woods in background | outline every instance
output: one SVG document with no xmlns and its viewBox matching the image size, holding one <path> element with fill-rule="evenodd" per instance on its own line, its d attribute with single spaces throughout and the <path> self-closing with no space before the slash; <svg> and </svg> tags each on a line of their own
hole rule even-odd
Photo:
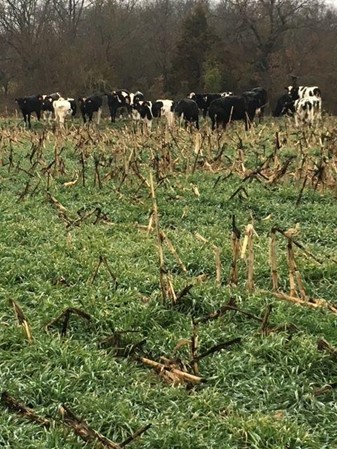
<svg viewBox="0 0 337 449">
<path fill-rule="evenodd" d="M 0 109 L 13 110 L 15 96 L 58 91 L 76 97 L 93 93 L 103 93 L 118 88 L 125 88 L 131 91 L 142 90 L 150 100 L 162 97 L 179 98 L 193 91 L 217 92 L 227 90 L 237 93 L 258 85 L 266 87 L 272 103 L 283 91 L 285 85 L 291 84 L 290 74 L 299 76 L 299 85 L 320 85 L 325 109 L 332 113 L 337 113 L 337 103 L 333 94 L 337 79 L 337 10 L 319 0 L 222 0 L 215 2 L 183 0 L 0 0 Z"/>
</svg>

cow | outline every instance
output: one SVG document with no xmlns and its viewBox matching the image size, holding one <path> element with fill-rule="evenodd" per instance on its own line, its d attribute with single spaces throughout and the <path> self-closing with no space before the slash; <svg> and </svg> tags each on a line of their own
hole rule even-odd
<svg viewBox="0 0 337 449">
<path fill-rule="evenodd" d="M 216 99 L 221 97 L 221 93 L 197 93 L 191 92 L 188 96 L 188 98 L 193 100 L 197 103 L 198 107 L 202 112 L 203 117 L 206 118 L 209 107 L 211 102 Z"/>
<path fill-rule="evenodd" d="M 60 97 L 59 99 L 54 101 L 53 103 L 53 107 L 56 121 L 60 126 L 62 129 L 64 126 L 64 121 L 67 116 L 71 116 L 73 112 L 72 106 L 69 100 L 63 99 L 65 98 Z"/>
<path fill-rule="evenodd" d="M 131 113 L 132 119 L 137 121 L 141 119 L 141 117 L 137 109 L 137 105 L 140 101 L 144 101 L 145 100 L 144 95 L 142 92 L 138 91 L 134 93 L 130 93 L 130 101 Z"/>
<path fill-rule="evenodd" d="M 256 114 L 258 117 L 260 122 L 264 116 L 264 110 L 267 104 L 268 100 L 267 92 L 264 88 L 260 87 L 257 87 L 245 92 L 242 95 L 247 97 L 252 100 L 256 102 L 257 106 L 256 110 Z"/>
<path fill-rule="evenodd" d="M 210 106 L 209 113 L 212 123 L 212 130 L 221 125 L 226 129 L 227 124 L 235 120 L 243 120 L 245 124 L 245 130 L 247 131 L 254 119 L 257 108 L 258 110 L 259 104 L 255 96 L 248 96 L 234 96 L 222 97 L 213 101 Z"/>
<path fill-rule="evenodd" d="M 295 108 L 294 103 L 295 103 L 292 97 L 289 93 L 286 93 L 278 98 L 276 106 L 273 112 L 273 117 L 278 117 L 286 115 L 287 116 L 293 116 L 295 112 Z"/>
<path fill-rule="evenodd" d="M 319 113 L 318 111 L 317 118 L 320 119 L 321 117 L 322 102 L 321 95 L 321 91 L 319 87 L 317 86 L 287 86 L 289 87 L 285 87 L 286 91 L 291 95 L 294 101 L 305 98 L 311 98 L 315 97 L 318 101 Z"/>
<path fill-rule="evenodd" d="M 184 98 L 175 106 L 174 111 L 177 115 L 185 120 L 185 126 L 186 128 L 188 123 L 192 124 L 195 123 L 196 128 L 199 129 L 199 109 L 197 103 L 193 100 L 189 98 Z"/>
<path fill-rule="evenodd" d="M 298 99 L 294 102 L 295 111 L 295 124 L 298 128 L 300 122 L 303 124 L 308 124 L 309 126 L 313 125 L 315 121 L 317 121 L 320 117 L 321 111 L 320 107 L 321 101 L 320 97 L 312 96 Z"/>
<path fill-rule="evenodd" d="M 131 105 L 138 102 L 139 101 L 144 101 L 145 99 L 144 94 L 142 92 L 138 91 L 137 92 L 129 94 L 130 99 L 130 103 Z"/>
<path fill-rule="evenodd" d="M 152 108 L 152 113 L 154 117 L 165 117 L 167 122 L 168 128 L 172 128 L 174 124 L 174 102 L 173 100 L 165 99 L 158 99 L 153 103 Z"/>
<path fill-rule="evenodd" d="M 73 98 L 71 98 L 67 97 L 66 100 L 69 101 L 69 102 L 71 106 L 72 113 L 71 114 L 72 116 L 76 116 L 75 115 L 77 111 L 77 109 L 76 100 Z"/>
<path fill-rule="evenodd" d="M 108 105 L 110 112 L 111 118 L 111 122 L 115 122 L 116 118 L 117 110 L 122 107 L 126 107 L 130 113 L 131 111 L 131 100 L 129 92 L 126 90 L 119 90 L 104 94 L 107 96 Z"/>
<path fill-rule="evenodd" d="M 34 111 L 38 119 L 40 122 L 41 116 L 42 103 L 43 99 L 42 95 L 38 94 L 38 95 L 29 96 L 17 98 L 15 99 L 23 115 L 25 126 L 27 126 L 27 122 L 30 130 L 31 128 L 31 115 Z"/>
<path fill-rule="evenodd" d="M 62 97 L 60 93 L 56 92 L 51 94 L 46 95 L 42 95 L 43 99 L 42 106 L 43 115 L 43 119 L 49 124 L 51 120 L 53 113 L 54 113 L 53 102 L 57 100 Z"/>
<path fill-rule="evenodd" d="M 231 91 L 225 91 L 220 93 L 221 97 L 233 96 L 235 94 Z"/>
<path fill-rule="evenodd" d="M 84 123 L 86 123 L 86 116 L 88 116 L 89 123 L 90 121 L 91 123 L 93 117 L 93 113 L 97 111 L 97 124 L 99 124 L 101 116 L 102 108 L 102 97 L 98 95 L 93 95 L 86 98 L 85 97 L 81 97 L 78 99 Z"/>
<path fill-rule="evenodd" d="M 141 100 L 136 103 L 133 106 L 138 113 L 141 121 L 144 125 L 147 132 L 151 131 L 152 125 L 153 116 L 152 111 L 152 105 L 151 101 L 141 101 Z"/>
<path fill-rule="evenodd" d="M 188 96 L 188 97 L 196 102 L 199 108 L 202 112 L 204 118 L 206 118 L 209 107 L 212 101 L 221 97 L 229 96 L 234 94 L 232 92 L 212 93 L 197 93 L 191 92 Z"/>
<path fill-rule="evenodd" d="M 315 96 L 317 97 L 321 97 L 321 92 L 319 87 L 317 86 L 288 86 L 284 88 L 288 91 L 286 92 L 291 95 L 294 101 L 301 98 L 311 97 Z"/>
</svg>

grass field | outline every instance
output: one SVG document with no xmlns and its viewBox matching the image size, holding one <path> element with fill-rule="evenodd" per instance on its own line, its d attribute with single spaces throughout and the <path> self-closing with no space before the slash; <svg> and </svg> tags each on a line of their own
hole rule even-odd
<svg viewBox="0 0 337 449">
<path fill-rule="evenodd" d="M 0 447 L 11 449 L 110 447 L 107 442 L 83 441 L 66 422 L 64 405 L 99 433 L 117 444 L 126 440 L 133 432 L 151 423 L 151 427 L 127 447 L 159 449 L 218 449 L 241 448 L 337 449 L 336 418 L 337 348 L 337 206 L 337 121 L 328 117 L 320 129 L 296 130 L 290 122 L 269 120 L 245 134 L 241 123 L 222 134 L 212 134 L 205 123 L 198 134 L 180 129 L 169 132 L 157 126 L 148 137 L 127 122 L 95 128 L 70 127 L 64 132 L 45 131 L 39 124 L 29 133 L 10 121 L 3 121 L 0 144 L 0 264 L 0 388 L 49 422 L 44 426 L 20 407 L 10 409 L 3 393 L 0 409 Z M 233 215 L 241 236 L 237 244 L 238 252 L 245 244 L 245 227 L 251 223 L 255 231 L 242 258 L 238 253 L 236 283 L 233 271 Z M 272 234 L 276 240 L 278 286 L 273 285 L 269 255 Z M 202 378 L 202 382 L 185 382 L 180 374 L 186 372 Z M 167 366 L 156 370 L 144 363 L 144 358 Z M 71 307 L 83 314 L 72 313 L 52 322 Z M 282 234 L 300 224 L 292 239 Z M 297 268 L 289 264 L 288 255 L 293 251 Z M 217 345 L 240 339 L 220 350 Z M 253 279 L 247 282 L 249 269 Z"/>
</svg>

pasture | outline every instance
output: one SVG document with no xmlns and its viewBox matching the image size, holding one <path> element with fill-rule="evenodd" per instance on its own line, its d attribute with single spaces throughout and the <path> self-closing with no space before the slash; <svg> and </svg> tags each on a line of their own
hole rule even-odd
<svg viewBox="0 0 337 449">
<path fill-rule="evenodd" d="M 337 345 L 337 204 L 337 120 L 327 116 L 319 128 L 296 129 L 291 121 L 267 119 L 246 133 L 241 122 L 224 133 L 212 133 L 208 122 L 203 122 L 199 132 L 153 126 L 153 132 L 146 136 L 127 121 L 96 127 L 70 126 L 64 132 L 35 125 L 30 133 L 11 120 L 1 121 L 0 160 L 0 200 L 1 208 L 0 259 L 1 263 L 0 350 L 0 447 L 8 449 L 126 447 L 157 449 L 276 449 L 320 449 L 337 447 L 336 425 Z M 139 429 L 145 431 L 131 442 L 126 440 Z"/>
</svg>

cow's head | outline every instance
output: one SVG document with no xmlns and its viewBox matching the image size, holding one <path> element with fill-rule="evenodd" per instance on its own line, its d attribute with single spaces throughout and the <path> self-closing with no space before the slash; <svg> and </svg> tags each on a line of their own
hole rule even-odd
<svg viewBox="0 0 337 449">
<path fill-rule="evenodd" d="M 286 93 L 290 95 L 294 101 L 299 98 L 299 87 L 291 86 L 287 86 L 289 87 L 285 87 Z"/>
</svg>

